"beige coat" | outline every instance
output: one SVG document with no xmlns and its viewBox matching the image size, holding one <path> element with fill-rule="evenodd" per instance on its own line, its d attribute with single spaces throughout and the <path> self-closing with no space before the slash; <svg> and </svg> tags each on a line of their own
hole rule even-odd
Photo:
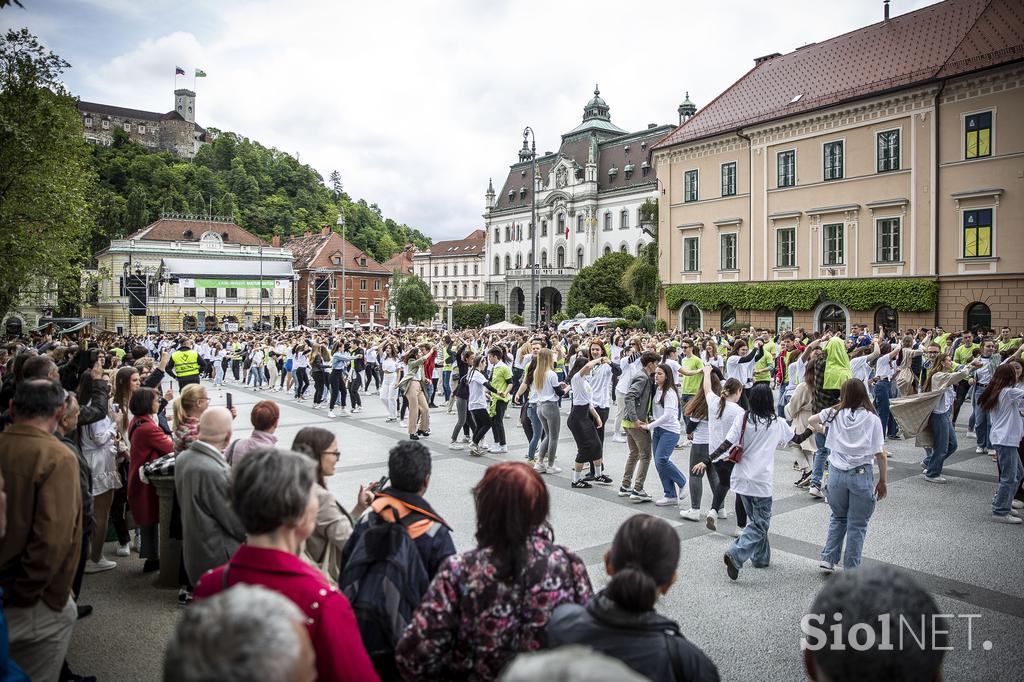
<svg viewBox="0 0 1024 682">
<path fill-rule="evenodd" d="M 890 402 L 891 412 L 906 437 L 914 434 L 916 447 L 929 448 L 933 446 L 934 440 L 930 424 L 930 417 L 934 408 L 946 390 L 968 376 L 968 371 L 946 373 L 938 372 L 932 378 L 932 391 L 894 399 Z"/>
<path fill-rule="evenodd" d="M 802 381 L 797 385 L 789 402 L 785 408 L 785 416 L 792 421 L 792 426 L 795 433 L 799 434 L 810 428 L 808 420 L 814 413 L 814 406 L 813 389 L 806 382 Z M 815 449 L 815 441 L 812 437 L 805 440 L 800 444 L 800 448 L 807 453 L 813 453 Z"/>
<path fill-rule="evenodd" d="M 301 557 L 310 564 L 320 569 L 331 582 L 337 584 L 340 574 L 342 551 L 353 530 L 353 520 L 346 510 L 341 506 L 332 493 L 322 486 L 316 485 L 319 505 L 315 528 L 312 534 L 305 542 L 300 552 Z"/>
</svg>

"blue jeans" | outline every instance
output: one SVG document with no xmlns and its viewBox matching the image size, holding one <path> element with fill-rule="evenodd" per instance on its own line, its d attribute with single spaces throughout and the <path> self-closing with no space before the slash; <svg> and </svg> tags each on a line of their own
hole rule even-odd
<svg viewBox="0 0 1024 682">
<path fill-rule="evenodd" d="M 1021 463 L 1016 446 L 995 445 L 999 476 L 999 480 L 996 492 L 993 499 L 993 515 L 1005 516 L 1010 512 L 1013 499 L 1016 492 L 1024 478 L 1024 464 Z"/>
<path fill-rule="evenodd" d="M 531 424 L 532 430 L 532 437 L 529 443 L 527 460 L 531 462 L 535 461 L 535 454 L 542 437 L 542 426 L 537 411 L 537 403 L 529 403 L 527 409 L 527 414 Z"/>
<path fill-rule="evenodd" d="M 255 388 L 261 388 L 263 381 L 263 368 L 260 366 L 250 366 L 250 368 L 246 382 L 247 386 L 251 382 Z"/>
<path fill-rule="evenodd" d="M 829 452 L 828 448 L 825 448 L 826 434 L 815 433 L 814 437 L 817 448 L 814 455 L 812 463 L 812 471 L 810 483 L 810 487 L 821 488 L 825 465 Z"/>
<path fill-rule="evenodd" d="M 827 498 L 831 512 L 826 541 L 821 553 L 821 560 L 837 564 L 843 549 L 844 539 L 846 546 L 843 564 L 844 568 L 851 569 L 859 566 L 868 523 L 876 504 L 874 488 L 873 467 L 869 464 L 849 470 L 843 470 L 831 465 Z"/>
<path fill-rule="evenodd" d="M 893 392 L 894 388 L 890 379 L 881 379 L 875 383 L 873 391 L 874 395 L 874 404 L 878 415 L 881 421 L 884 435 L 890 437 L 896 435 L 897 430 L 897 426 L 895 421 L 891 415 L 890 406 L 890 401 L 894 394 Z"/>
<path fill-rule="evenodd" d="M 926 476 L 933 477 L 941 475 L 944 461 L 958 449 L 957 437 L 950 418 L 950 411 L 939 414 L 932 413 L 929 420 L 934 440 L 934 444 L 931 452 L 926 458 L 924 464 L 926 468 Z"/>
<path fill-rule="evenodd" d="M 452 374 L 451 370 L 442 370 L 442 385 L 446 403 L 450 401 L 452 392 L 450 380 Z"/>
<path fill-rule="evenodd" d="M 784 419 L 785 417 L 785 408 L 793 395 L 788 394 L 788 386 L 784 384 L 779 389 L 779 398 L 777 404 L 777 416 Z"/>
<path fill-rule="evenodd" d="M 975 430 L 977 447 L 988 449 L 994 449 L 990 441 L 990 420 L 988 412 L 982 409 L 978 402 L 986 386 L 974 385 L 973 406 L 973 411 L 972 418 L 975 423 Z"/>
<path fill-rule="evenodd" d="M 742 567 L 745 562 L 749 559 L 754 567 L 762 568 L 768 566 L 770 562 L 771 552 L 768 535 L 772 511 L 772 497 L 756 497 L 744 495 L 737 495 L 749 519 L 740 537 L 735 539 L 726 552 L 738 567 Z"/>
<path fill-rule="evenodd" d="M 651 433 L 653 455 L 657 472 L 661 480 L 665 497 L 672 499 L 678 498 L 677 486 L 680 490 L 685 489 L 687 478 L 670 459 L 674 449 L 680 438 L 680 434 L 669 431 L 657 426 Z"/>
</svg>

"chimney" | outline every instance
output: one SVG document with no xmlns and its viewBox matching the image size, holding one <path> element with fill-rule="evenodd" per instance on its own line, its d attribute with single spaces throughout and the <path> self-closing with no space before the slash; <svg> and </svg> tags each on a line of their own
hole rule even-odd
<svg viewBox="0 0 1024 682">
<path fill-rule="evenodd" d="M 889 0 L 883 0 L 884 10 L 884 21 L 888 21 L 890 17 L 889 10 L 890 9 L 889 4 Z"/>
<path fill-rule="evenodd" d="M 281 245 L 281 239 L 280 235 L 274 234 L 271 240 L 271 246 L 279 248 Z"/>
<path fill-rule="evenodd" d="M 331 231 L 331 226 L 328 224 L 324 224 L 321 231 L 321 235 L 326 236 L 330 235 L 332 230 Z"/>
<path fill-rule="evenodd" d="M 655 123 L 649 123 L 647 126 L 648 129 L 652 129 L 657 127 L 657 124 Z"/>
<path fill-rule="evenodd" d="M 772 59 L 781 56 L 781 54 L 777 52 L 755 58 L 755 66 Z"/>
</svg>

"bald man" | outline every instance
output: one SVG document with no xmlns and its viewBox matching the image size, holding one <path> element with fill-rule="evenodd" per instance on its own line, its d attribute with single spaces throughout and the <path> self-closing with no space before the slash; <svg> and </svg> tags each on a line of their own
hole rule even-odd
<svg viewBox="0 0 1024 682">
<path fill-rule="evenodd" d="M 244 529 L 231 508 L 228 493 L 229 467 L 222 454 L 232 437 L 232 415 L 226 408 L 209 408 L 200 417 L 197 438 L 191 447 L 178 455 L 175 467 L 175 483 L 181 514 L 183 538 L 183 560 L 189 580 L 193 586 L 205 572 L 226 563 L 245 539 Z"/>
</svg>

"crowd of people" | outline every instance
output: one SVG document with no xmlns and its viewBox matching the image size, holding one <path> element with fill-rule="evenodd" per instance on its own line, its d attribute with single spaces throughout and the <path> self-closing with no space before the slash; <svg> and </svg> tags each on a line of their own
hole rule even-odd
<svg viewBox="0 0 1024 682">
<path fill-rule="evenodd" d="M 989 511 L 994 522 L 1020 525 L 1024 394 L 1021 335 L 933 329 L 890 330 L 855 327 L 852 333 L 765 330 L 583 333 L 396 330 L 392 332 L 292 332 L 18 339 L 0 349 L 0 404 L 4 409 L 0 448 L 6 526 L 0 569 L 11 661 L 33 680 L 81 680 L 64 661 L 74 622 L 90 612 L 79 600 L 84 575 L 114 569 L 119 558 L 139 554 L 144 572 L 160 571 L 160 523 L 183 547 L 176 571 L 184 614 L 166 653 L 165 680 L 295 679 L 354 680 L 517 679 L 546 656 L 584 646 L 651 680 L 718 680 L 716 665 L 655 607 L 676 581 L 680 547 L 675 530 L 659 515 L 637 514 L 620 526 L 604 561 L 610 583 L 596 594 L 582 560 L 555 540 L 549 517 L 549 486 L 602 487 L 633 503 L 678 509 L 679 518 L 715 529 L 734 513 L 735 537 L 723 554 L 726 574 L 735 581 L 745 565 L 768 567 L 776 450 L 790 448 L 798 487 L 830 507 L 819 564 L 827 573 L 844 567 L 845 589 L 880 579 L 859 566 L 874 504 L 888 495 L 887 441 L 911 437 L 922 450 L 922 480 L 944 485 L 943 465 L 958 448 L 956 425 L 963 402 L 973 401 L 968 425 L 979 455 L 991 455 L 998 480 Z M 449 525 L 429 503 L 431 409 L 455 415 L 447 448 L 496 459 L 474 489 L 477 548 L 456 554 Z M 381 400 L 385 422 L 401 422 L 406 434 L 389 453 L 387 476 L 361 487 L 351 504 L 343 504 L 327 487 L 341 453 L 332 420 L 359 413 L 372 394 Z M 233 386 L 263 394 L 248 415 L 253 432 L 236 439 L 235 407 L 210 407 L 210 392 Z M 289 444 L 278 443 L 281 401 L 325 409 L 323 426 L 302 427 Z M 834 653 L 807 656 L 807 673 L 816 679 L 846 680 Z M 154 479 L 174 480 L 172 518 L 162 518 Z M 565 479 L 558 450 L 563 419 L 576 447 Z M 606 440 L 628 444 L 621 470 L 605 456 Z M 522 427 L 527 445 L 510 451 L 505 421 Z M 897 611 L 935 607 L 929 600 L 879 606 Z M 819 600 L 841 587 L 838 575 L 827 583 Z M 253 675 L 233 668 L 241 650 Z M 921 659 L 938 672 L 942 654 Z M 645 486 L 652 460 L 659 485 Z M 239 642 L 227 658 L 222 642 Z M 116 540 L 105 556 L 108 527 Z M 834 611 L 853 607 L 833 598 Z"/>
</svg>

